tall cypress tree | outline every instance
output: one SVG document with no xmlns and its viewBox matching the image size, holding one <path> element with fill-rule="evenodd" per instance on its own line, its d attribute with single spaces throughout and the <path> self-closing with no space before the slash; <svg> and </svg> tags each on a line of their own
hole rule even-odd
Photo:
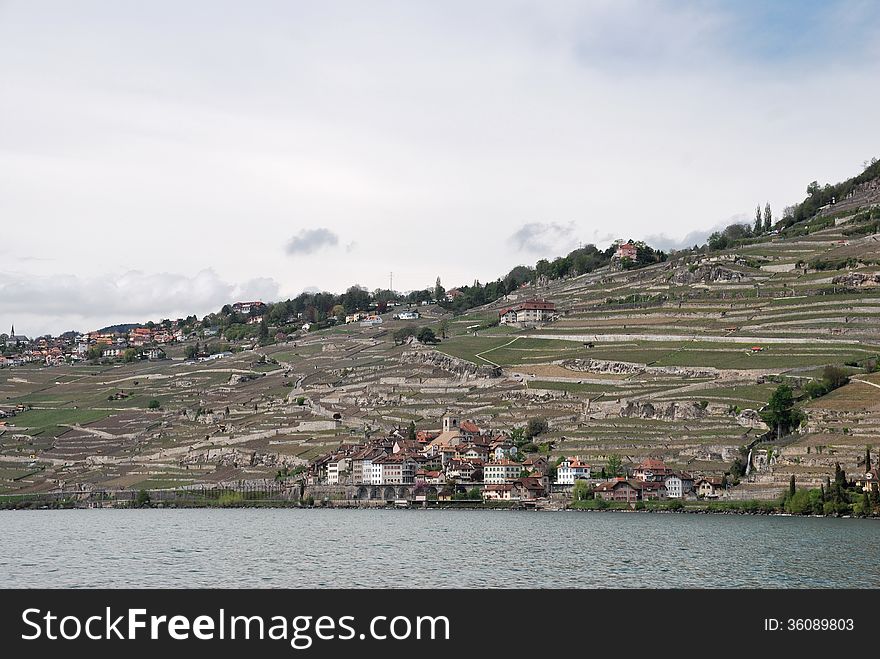
<svg viewBox="0 0 880 659">
<path fill-rule="evenodd" d="M 792 474 L 790 478 L 789 489 L 789 499 L 791 499 L 795 496 L 796 492 L 796 483 L 794 474 Z"/>
</svg>

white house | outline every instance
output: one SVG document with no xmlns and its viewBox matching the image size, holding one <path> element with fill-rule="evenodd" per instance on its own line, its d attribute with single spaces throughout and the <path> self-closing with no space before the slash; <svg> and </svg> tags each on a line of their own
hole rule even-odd
<svg viewBox="0 0 880 659">
<path fill-rule="evenodd" d="M 500 484 L 512 482 L 520 477 L 524 466 L 520 463 L 508 460 L 487 463 L 484 467 L 484 482 L 488 484 Z"/>
<path fill-rule="evenodd" d="M 591 479 L 591 466 L 581 461 L 578 455 L 570 458 L 565 458 L 558 466 L 556 483 L 562 485 L 573 485 L 577 479 Z"/>
<path fill-rule="evenodd" d="M 554 303 L 544 300 L 530 300 L 507 308 L 501 309 L 499 313 L 499 321 L 501 324 L 524 323 L 534 323 L 547 321 L 553 319 L 556 312 L 556 308 Z"/>
<path fill-rule="evenodd" d="M 685 495 L 693 491 L 694 487 L 694 482 L 693 478 L 686 474 L 671 474 L 664 479 L 664 484 L 667 491 L 667 497 L 673 499 L 681 499 Z"/>
<path fill-rule="evenodd" d="M 327 464 L 327 485 L 336 485 L 340 483 L 340 475 L 348 471 L 350 467 L 350 461 L 346 456 L 338 459 L 332 460 Z"/>
</svg>

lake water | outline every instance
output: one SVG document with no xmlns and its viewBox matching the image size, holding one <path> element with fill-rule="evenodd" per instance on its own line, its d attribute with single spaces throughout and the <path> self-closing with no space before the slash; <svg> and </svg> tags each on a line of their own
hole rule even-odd
<svg viewBox="0 0 880 659">
<path fill-rule="evenodd" d="M 426 511 L 254 509 L 196 510 L 116 510 L 0 511 L 0 586 L 5 587 L 406 587 L 429 588 L 468 587 L 768 587 L 880 587 L 880 522 L 874 520 L 662 514 L 433 510 Z"/>
</svg>

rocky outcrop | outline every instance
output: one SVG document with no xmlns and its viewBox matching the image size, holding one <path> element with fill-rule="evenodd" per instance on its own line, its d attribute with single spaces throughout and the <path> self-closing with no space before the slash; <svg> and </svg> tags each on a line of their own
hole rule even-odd
<svg viewBox="0 0 880 659">
<path fill-rule="evenodd" d="M 868 273 L 853 272 L 843 275 L 833 277 L 832 284 L 842 285 L 850 287 L 873 286 L 880 285 L 880 273 Z"/>
<path fill-rule="evenodd" d="M 682 268 L 676 269 L 672 275 L 671 280 L 673 283 L 683 285 L 701 282 L 705 283 L 720 282 L 739 282 L 750 279 L 740 271 L 730 269 L 716 264 L 705 264 L 694 267 Z"/>
<path fill-rule="evenodd" d="M 633 417 L 647 419 L 676 420 L 704 418 L 707 414 L 706 408 L 697 403 L 670 402 L 666 403 L 652 403 L 645 401 L 629 401 L 626 405 L 622 406 L 619 413 L 620 417 Z"/>
<path fill-rule="evenodd" d="M 501 376 L 501 368 L 489 365 L 479 365 L 433 350 L 414 350 L 405 352 L 400 356 L 400 363 L 434 367 L 444 370 L 463 380 L 477 378 L 497 378 Z"/>
<path fill-rule="evenodd" d="M 716 377 L 720 374 L 717 369 L 710 367 L 695 367 L 663 366 L 657 367 L 631 362 L 599 360 L 593 359 L 572 359 L 552 362 L 572 371 L 629 375 L 647 373 L 655 374 L 694 377 Z"/>
<path fill-rule="evenodd" d="M 744 409 L 736 415 L 736 422 L 741 426 L 749 428 L 764 429 L 768 428 L 762 420 L 758 412 L 753 409 Z"/>
</svg>

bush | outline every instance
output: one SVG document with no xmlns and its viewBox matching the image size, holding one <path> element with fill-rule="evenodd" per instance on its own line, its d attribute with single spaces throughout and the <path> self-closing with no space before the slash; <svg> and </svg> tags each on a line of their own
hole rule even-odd
<svg viewBox="0 0 880 659">
<path fill-rule="evenodd" d="M 674 511 L 680 511 L 684 509 L 685 505 L 683 501 L 679 499 L 671 499 L 666 505 L 667 510 Z"/>
<path fill-rule="evenodd" d="M 148 409 L 155 410 L 155 409 L 159 409 L 161 408 L 161 404 L 159 400 L 155 399 L 151 399 L 148 404 Z"/>
</svg>

